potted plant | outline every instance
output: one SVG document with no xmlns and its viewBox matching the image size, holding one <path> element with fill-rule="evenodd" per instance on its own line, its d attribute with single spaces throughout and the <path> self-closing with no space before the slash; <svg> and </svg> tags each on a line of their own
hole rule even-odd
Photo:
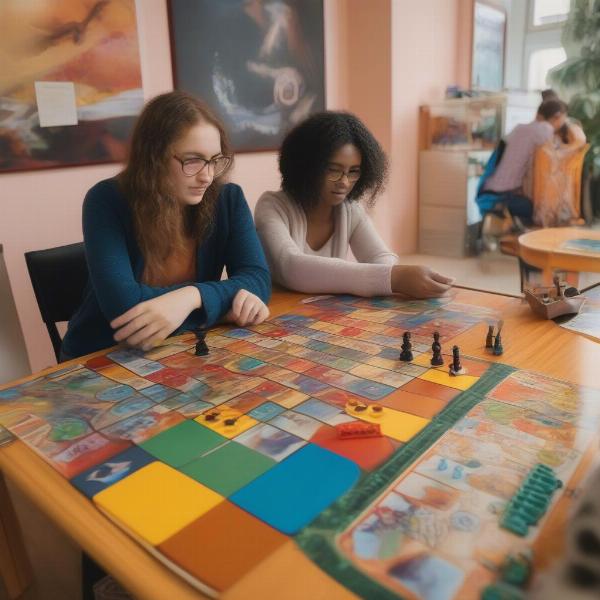
<svg viewBox="0 0 600 600">
<path fill-rule="evenodd" d="M 567 60 L 553 69 L 550 74 L 549 79 L 552 85 L 558 87 L 564 97 L 569 99 L 569 114 L 580 121 L 591 147 L 586 157 L 584 174 L 589 183 L 595 214 L 600 213 L 600 0 L 572 0 L 570 13 L 563 31 L 562 42 L 567 54 Z"/>
</svg>

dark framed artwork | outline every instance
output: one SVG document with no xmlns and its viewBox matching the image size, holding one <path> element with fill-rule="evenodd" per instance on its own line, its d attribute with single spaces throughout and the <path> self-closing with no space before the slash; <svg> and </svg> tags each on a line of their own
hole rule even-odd
<svg viewBox="0 0 600 600">
<path fill-rule="evenodd" d="M 504 68 L 506 21 L 506 12 L 502 9 L 484 2 L 478 0 L 474 2 L 471 88 L 489 91 L 501 91 L 504 86 Z"/>
<path fill-rule="evenodd" d="M 286 131 L 308 115 L 325 109 L 323 0 L 169 0 L 169 17 L 175 87 L 189 92 L 205 101 L 223 121 L 236 151 L 277 150 Z"/>
<path fill-rule="evenodd" d="M 121 161 L 125 157 L 128 140 L 136 118 L 144 103 L 138 42 L 135 0 L 42 0 L 31 2 L 19 0 L 2 0 L 0 8 L 0 55 L 4 58 L 0 72 L 0 172 L 17 171 L 82 165 Z"/>
</svg>

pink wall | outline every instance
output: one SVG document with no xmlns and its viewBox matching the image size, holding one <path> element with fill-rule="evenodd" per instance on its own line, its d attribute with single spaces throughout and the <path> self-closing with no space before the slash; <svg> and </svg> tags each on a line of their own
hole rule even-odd
<svg viewBox="0 0 600 600">
<path fill-rule="evenodd" d="M 391 158 L 392 172 L 390 190 L 390 199 L 386 217 L 393 230 L 393 247 L 401 254 L 415 251 L 417 244 L 418 173 L 418 107 L 422 104 L 439 101 L 443 98 L 446 86 L 457 82 L 458 74 L 457 62 L 459 17 L 460 4 L 466 0 L 420 0 L 416 2 L 392 2 L 392 79 Z"/>
<path fill-rule="evenodd" d="M 373 130 L 390 154 L 392 175 L 387 193 L 379 200 L 374 215 L 375 221 L 387 242 L 399 252 L 411 252 L 416 248 L 417 116 L 419 103 L 440 98 L 446 85 L 455 81 L 456 73 L 456 35 L 459 5 L 467 0 L 421 0 L 417 3 L 397 0 L 325 0 L 326 62 L 327 107 L 355 111 Z M 26 270 L 23 252 L 80 241 L 82 237 L 80 221 L 81 203 L 86 190 L 98 180 L 114 175 L 119 169 L 119 164 L 4 175 L 0 176 L 0 241 L 3 245 L 7 268 L 33 371 L 54 363 L 50 342 L 40 317 Z M 147 98 L 172 88 L 166 0 L 137 0 L 138 20 L 144 91 Z M 278 189 L 279 181 L 275 152 L 239 155 L 232 178 L 242 185 L 252 206 L 264 189 Z"/>
</svg>

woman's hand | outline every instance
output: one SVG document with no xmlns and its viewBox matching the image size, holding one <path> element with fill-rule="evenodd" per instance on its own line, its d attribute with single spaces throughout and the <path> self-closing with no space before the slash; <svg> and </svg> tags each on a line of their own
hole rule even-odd
<svg viewBox="0 0 600 600">
<path fill-rule="evenodd" d="M 202 302 L 199 290 L 192 286 L 186 286 L 149 300 L 141 302 L 109 323 L 116 332 L 113 338 L 118 342 L 123 342 L 129 346 L 139 348 L 145 351 L 149 350 L 168 337 L 173 331 L 177 329 L 194 309 L 200 308 Z"/>
<path fill-rule="evenodd" d="M 427 298 L 443 296 L 448 291 L 454 282 L 453 278 L 446 277 L 427 267 L 419 266 L 410 266 L 394 265 L 392 268 L 391 280 L 392 292 L 399 293 L 415 298 Z"/>
<path fill-rule="evenodd" d="M 260 298 L 244 289 L 240 289 L 234 297 L 231 308 L 224 319 L 240 326 L 253 325 L 260 324 L 269 317 L 270 313 L 267 307 Z"/>
</svg>

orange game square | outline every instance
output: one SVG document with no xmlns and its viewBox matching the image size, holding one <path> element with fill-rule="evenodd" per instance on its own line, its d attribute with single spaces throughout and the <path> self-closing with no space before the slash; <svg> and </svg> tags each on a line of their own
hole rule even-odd
<svg viewBox="0 0 600 600">
<path fill-rule="evenodd" d="M 170 559 L 182 567 L 199 580 L 220 591 L 226 590 L 289 539 L 289 538 L 231 503 L 224 501 L 161 544 L 158 549 Z"/>
</svg>

